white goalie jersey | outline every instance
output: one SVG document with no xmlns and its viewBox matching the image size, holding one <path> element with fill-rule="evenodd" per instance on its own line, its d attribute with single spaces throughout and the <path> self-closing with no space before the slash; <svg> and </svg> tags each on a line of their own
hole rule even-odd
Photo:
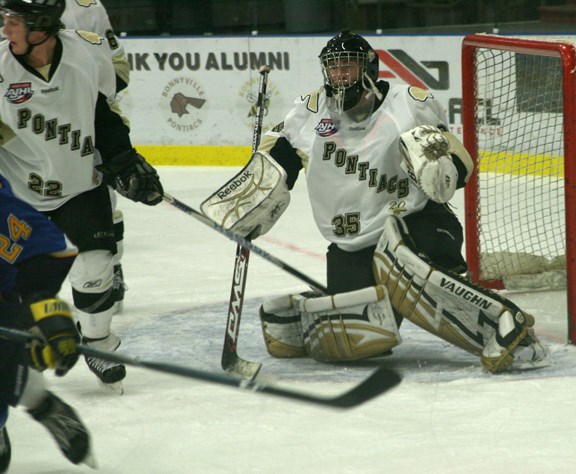
<svg viewBox="0 0 576 474">
<path fill-rule="evenodd" d="M 8 42 L 3 42 L 0 68 L 3 80 L 0 86 L 0 171 L 11 184 L 15 195 L 42 212 L 52 210 L 78 194 L 99 186 L 101 177 L 94 167 L 100 163 L 100 156 L 95 147 L 95 106 L 100 92 L 110 101 L 115 97 L 116 77 L 105 40 L 96 34 L 83 32 L 62 31 L 57 35 L 62 46 L 61 55 L 54 60 L 50 80 L 24 67 L 10 52 Z"/>
<path fill-rule="evenodd" d="M 354 251 L 376 244 L 388 215 L 402 216 L 422 210 L 428 201 L 428 197 L 413 181 L 401 165 L 402 159 L 399 150 L 399 135 L 419 125 L 446 126 L 447 120 L 443 108 L 428 91 L 406 85 L 391 85 L 387 95 L 379 108 L 366 119 L 358 122 L 350 120 L 345 114 L 334 114 L 331 110 L 324 88 L 316 92 L 300 97 L 284 121 L 283 128 L 267 132 L 268 141 L 284 137 L 303 159 L 309 196 L 315 221 L 324 237 L 346 251 Z"/>
</svg>

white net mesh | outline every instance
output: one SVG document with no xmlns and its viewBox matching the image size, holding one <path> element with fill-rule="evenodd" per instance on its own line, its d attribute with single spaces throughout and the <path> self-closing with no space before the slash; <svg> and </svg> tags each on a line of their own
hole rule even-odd
<svg viewBox="0 0 576 474">
<path fill-rule="evenodd" d="M 538 285 L 558 287 L 564 285 L 565 246 L 563 115 L 562 65 L 559 57 L 519 53 L 479 47 L 476 51 L 477 99 L 475 114 L 477 131 L 479 170 L 479 204 L 477 210 L 480 253 L 480 278 L 484 280 L 503 280 L 506 286 L 531 288 Z"/>
</svg>

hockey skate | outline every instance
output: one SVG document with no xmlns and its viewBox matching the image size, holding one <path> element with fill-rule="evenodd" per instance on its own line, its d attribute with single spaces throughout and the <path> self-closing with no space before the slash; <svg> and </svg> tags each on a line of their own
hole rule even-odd
<svg viewBox="0 0 576 474">
<path fill-rule="evenodd" d="M 47 396 L 39 406 L 33 409 L 28 410 L 28 413 L 48 430 L 55 440 L 65 457 L 74 464 L 84 463 L 90 467 L 95 468 L 95 463 L 90 450 L 90 438 L 87 430 L 72 407 L 68 405 L 49 391 Z"/>
<path fill-rule="evenodd" d="M 0 473 L 6 472 L 9 466 L 11 457 L 11 446 L 6 427 L 4 426 L 0 431 Z"/>
<path fill-rule="evenodd" d="M 125 366 L 122 364 L 105 360 L 90 356 L 85 356 L 86 363 L 91 371 L 97 376 L 99 384 L 107 390 L 117 394 L 123 394 L 123 387 L 121 381 L 125 378 L 126 372 Z M 119 338 L 111 332 L 106 338 L 100 339 L 95 339 L 83 338 L 83 343 L 97 350 L 110 351 L 115 351 L 119 346 L 121 342 Z"/>
<path fill-rule="evenodd" d="M 128 288 L 124 282 L 123 272 L 121 264 L 114 265 L 114 270 L 112 292 L 113 297 L 115 302 L 114 307 L 113 313 L 117 314 L 121 312 L 123 308 L 123 301 L 125 292 Z"/>
<path fill-rule="evenodd" d="M 540 342 L 533 331 L 534 320 L 532 316 L 519 312 L 514 316 L 506 310 L 499 318 L 497 330 L 487 343 L 482 352 L 481 361 L 485 369 L 493 373 L 498 373 L 508 370 L 518 369 L 522 370 L 543 367 L 550 364 L 546 348 Z"/>
</svg>

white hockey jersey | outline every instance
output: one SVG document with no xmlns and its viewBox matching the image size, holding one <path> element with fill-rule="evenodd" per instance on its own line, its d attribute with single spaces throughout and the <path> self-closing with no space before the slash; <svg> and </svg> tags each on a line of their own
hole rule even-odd
<svg viewBox="0 0 576 474">
<path fill-rule="evenodd" d="M 66 0 L 65 10 L 60 18 L 66 29 L 81 30 L 97 33 L 107 39 L 117 73 L 127 84 L 129 81 L 130 68 L 126 58 L 126 54 L 123 46 L 114 33 L 108 14 L 103 4 L 98 0 Z"/>
<path fill-rule="evenodd" d="M 95 110 L 99 91 L 109 100 L 113 100 L 115 95 L 115 74 L 105 40 L 96 34 L 72 31 L 61 31 L 58 35 L 62 45 L 62 53 L 60 58 L 55 57 L 50 80 L 46 80 L 23 66 L 10 51 L 8 41 L 0 44 L 0 173 L 6 177 L 12 186 L 14 194 L 40 211 L 48 211 L 57 208 L 76 195 L 100 185 L 101 176 L 93 167 L 101 162 L 99 154 L 95 147 Z"/>
<path fill-rule="evenodd" d="M 99 0 L 66 0 L 66 4 L 65 9 L 61 17 L 61 21 L 66 29 L 80 29 L 97 33 L 106 38 L 106 31 L 113 31 L 105 8 Z"/>
<path fill-rule="evenodd" d="M 447 120 L 444 110 L 429 92 L 413 87 L 402 85 L 391 85 L 384 101 L 377 110 L 362 122 L 354 122 L 342 115 L 335 114 L 329 110 L 324 89 L 301 97 L 295 101 L 295 106 L 287 115 L 281 130 L 267 132 L 267 139 L 285 137 L 302 159 L 306 172 L 307 187 L 315 221 L 323 237 L 347 251 L 355 251 L 376 244 L 381 234 L 385 220 L 391 214 L 402 216 L 422 210 L 428 201 L 427 197 L 415 184 L 401 167 L 401 159 L 398 142 L 400 134 L 418 125 L 446 126 Z"/>
</svg>

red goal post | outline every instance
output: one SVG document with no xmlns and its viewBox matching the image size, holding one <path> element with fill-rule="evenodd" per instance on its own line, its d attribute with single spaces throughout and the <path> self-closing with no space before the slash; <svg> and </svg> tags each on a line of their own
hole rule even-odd
<svg viewBox="0 0 576 474">
<path fill-rule="evenodd" d="M 472 280 L 488 288 L 533 290 L 567 288 L 568 340 L 576 344 L 576 38 L 556 37 L 507 37 L 483 34 L 465 36 L 462 44 L 463 118 L 464 144 L 476 162 L 476 170 L 465 189 L 466 254 Z"/>
</svg>

